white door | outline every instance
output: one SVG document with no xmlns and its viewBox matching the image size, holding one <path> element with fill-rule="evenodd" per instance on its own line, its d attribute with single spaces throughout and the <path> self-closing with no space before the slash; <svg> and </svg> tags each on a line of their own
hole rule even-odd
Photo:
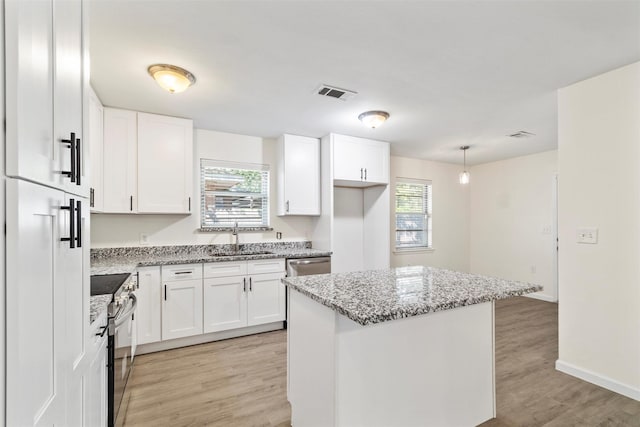
<svg viewBox="0 0 640 427">
<path fill-rule="evenodd" d="M 284 273 L 274 273 L 249 276 L 250 282 L 248 297 L 248 324 L 249 326 L 285 320 L 285 287 L 281 280 L 284 276 Z"/>
<path fill-rule="evenodd" d="M 156 267 L 142 267 L 138 268 L 138 288 L 135 292 L 138 303 L 135 316 L 137 331 L 137 344 L 144 344 L 161 341 L 161 316 L 162 286 L 160 272 L 160 266 Z"/>
<path fill-rule="evenodd" d="M 90 163 L 91 167 L 90 172 L 91 212 L 101 212 L 104 207 L 103 167 L 103 106 L 94 91 L 90 89 L 88 114 L 89 112 L 87 139 L 90 155 Z"/>
<path fill-rule="evenodd" d="M 320 147 L 318 139 L 291 135 L 284 135 L 284 174 L 285 202 L 284 213 L 290 215 L 320 215 Z"/>
<path fill-rule="evenodd" d="M 56 282 L 60 250 L 70 242 L 62 242 L 65 219 L 70 213 L 61 209 L 65 205 L 64 193 L 24 181 L 9 179 L 7 183 L 6 202 L 6 219 L 7 223 L 6 250 L 6 299 L 12 303 L 6 305 L 6 425 L 66 425 L 65 412 L 65 390 L 68 373 L 69 353 L 66 343 L 66 300 L 66 284 Z"/>
<path fill-rule="evenodd" d="M 364 165 L 362 151 L 362 147 L 360 143 L 360 139 L 352 137 L 340 135 L 333 135 L 333 148 L 334 180 L 356 181 L 360 181 L 364 180 Z"/>
<path fill-rule="evenodd" d="M 202 334 L 203 328 L 203 323 L 202 310 L 203 306 L 202 293 L 202 279 L 192 279 L 172 282 L 164 282 L 163 286 L 162 315 L 162 340 L 165 340 Z"/>
<path fill-rule="evenodd" d="M 192 200 L 193 190 L 193 122 L 190 120 L 144 113 L 138 113 L 138 213 L 190 213 L 195 206 Z"/>
<path fill-rule="evenodd" d="M 70 151 L 66 150 L 62 144 L 53 138 L 53 70 L 54 66 L 53 47 L 53 0 L 24 1 L 20 0 L 5 0 L 5 32 L 6 146 L 6 175 L 24 178 L 55 187 L 60 187 L 60 156 L 69 155 Z"/>
<path fill-rule="evenodd" d="M 77 425 L 92 426 L 97 426 L 105 427 L 107 423 L 107 403 L 108 399 L 107 392 L 107 337 L 105 336 L 99 340 L 98 350 L 93 361 L 90 364 L 85 380 L 85 399 L 84 404 L 85 410 L 83 423 Z"/>
<path fill-rule="evenodd" d="M 137 213 L 137 112 L 110 108 L 104 108 L 103 161 L 103 180 L 104 202 L 103 211 L 110 213 Z"/>
<path fill-rule="evenodd" d="M 248 280 L 247 276 L 235 276 L 233 277 L 228 277 L 204 279 L 204 333 L 220 331 L 247 326 L 247 302 Z"/>
<path fill-rule="evenodd" d="M 53 131 L 55 141 L 69 140 L 73 133 L 77 141 L 77 149 L 75 158 L 71 159 L 71 150 L 62 145 L 63 149 L 60 158 L 60 165 L 63 171 L 72 171 L 72 162 L 75 163 L 76 175 L 73 181 L 60 174 L 60 181 L 65 191 L 87 197 L 89 196 L 88 176 L 86 173 L 87 145 L 83 131 L 83 81 L 82 4 L 81 0 L 56 0 L 54 4 L 54 69 L 54 127 Z"/>
<path fill-rule="evenodd" d="M 388 184 L 389 182 L 389 144 L 385 142 L 367 140 L 363 140 L 361 155 L 362 163 L 365 169 L 364 180 L 371 183 Z"/>
</svg>

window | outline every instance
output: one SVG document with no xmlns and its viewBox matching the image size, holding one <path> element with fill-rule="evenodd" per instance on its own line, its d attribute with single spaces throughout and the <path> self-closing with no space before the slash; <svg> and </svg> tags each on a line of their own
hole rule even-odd
<svg viewBox="0 0 640 427">
<path fill-rule="evenodd" d="M 237 222 L 240 227 L 248 227 L 269 228 L 269 205 L 268 201 L 269 187 L 269 165 L 233 163 L 213 160 L 201 159 L 201 228 L 231 228 Z"/>
<path fill-rule="evenodd" d="M 401 178 L 396 179 L 395 208 L 395 231 L 396 235 L 395 240 L 395 246 L 397 250 L 410 249 L 423 249 L 432 247 L 432 186 L 430 181 L 425 181 Z"/>
</svg>

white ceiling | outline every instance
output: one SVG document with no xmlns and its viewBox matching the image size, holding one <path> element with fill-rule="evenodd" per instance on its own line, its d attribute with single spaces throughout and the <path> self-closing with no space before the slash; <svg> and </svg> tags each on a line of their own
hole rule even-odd
<svg viewBox="0 0 640 427">
<path fill-rule="evenodd" d="M 390 141 L 395 155 L 461 163 L 460 145 L 471 145 L 467 162 L 475 164 L 557 148 L 556 89 L 607 71 L 640 60 L 640 1 L 286 1 L 94 0 L 90 2 L 91 82 L 105 105 L 192 118 L 197 128 L 268 137 L 289 133 L 319 137 L 331 132 Z M 145 71 L 152 63 L 169 63 L 189 69 L 198 80 L 187 92 L 172 95 L 160 89 Z M 345 102 L 315 95 L 314 90 L 321 82 L 359 92 L 355 98 Z M 379 129 L 366 129 L 357 119 L 359 112 L 378 108 L 390 112 L 390 119 Z M 524 129 L 537 135 L 527 139 L 515 139 L 504 136 Z"/>
</svg>

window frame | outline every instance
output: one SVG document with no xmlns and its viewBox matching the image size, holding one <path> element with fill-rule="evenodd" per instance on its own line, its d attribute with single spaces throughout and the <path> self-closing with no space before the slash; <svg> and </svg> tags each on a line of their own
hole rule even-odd
<svg viewBox="0 0 640 427">
<path fill-rule="evenodd" d="M 431 180 L 412 178 L 396 177 L 394 185 L 393 203 L 394 215 L 393 222 L 394 226 L 393 231 L 394 236 L 393 241 L 394 253 L 404 253 L 433 251 L 433 228 L 432 224 L 433 216 L 433 183 Z M 427 195 L 427 200 L 424 201 L 425 209 L 425 226 L 424 230 L 425 236 L 425 245 L 413 246 L 398 246 L 398 227 L 397 229 L 398 217 L 397 203 L 398 197 L 398 184 L 414 184 L 421 185 L 428 188 Z"/>
<path fill-rule="evenodd" d="M 267 207 L 262 209 L 262 225 L 256 223 L 248 225 L 238 224 L 238 229 L 245 231 L 270 231 L 274 229 L 271 226 L 271 169 L 269 164 L 262 164 L 243 162 L 236 162 L 213 159 L 200 158 L 199 180 L 200 188 L 200 219 L 199 217 L 200 226 L 199 231 L 204 232 L 225 232 L 234 230 L 233 225 L 222 225 L 225 223 L 218 223 L 218 225 L 205 225 L 206 211 L 206 198 L 207 192 L 205 184 L 204 171 L 204 167 L 233 169 L 247 171 L 255 171 L 265 173 L 267 182 L 261 186 L 263 190 L 261 194 L 263 201 L 266 200 Z"/>
</svg>

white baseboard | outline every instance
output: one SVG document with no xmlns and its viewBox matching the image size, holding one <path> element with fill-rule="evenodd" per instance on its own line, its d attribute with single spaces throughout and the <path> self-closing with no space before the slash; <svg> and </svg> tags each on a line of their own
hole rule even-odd
<svg viewBox="0 0 640 427">
<path fill-rule="evenodd" d="M 524 296 L 531 298 L 545 301 L 550 302 L 557 302 L 557 299 L 551 296 L 545 294 L 537 293 L 530 293 L 532 294 L 527 294 Z"/>
<path fill-rule="evenodd" d="M 210 333 L 175 339 L 139 345 L 136 348 L 136 355 L 151 353 L 161 351 L 205 343 L 254 334 L 284 329 L 284 325 L 281 321 L 261 325 L 234 329 L 225 331 Z"/>
<path fill-rule="evenodd" d="M 557 360 L 555 366 L 558 371 L 562 372 L 575 377 L 607 389 L 635 400 L 640 401 L 640 389 L 620 382 L 593 372 L 578 367 L 569 363 Z"/>
</svg>

